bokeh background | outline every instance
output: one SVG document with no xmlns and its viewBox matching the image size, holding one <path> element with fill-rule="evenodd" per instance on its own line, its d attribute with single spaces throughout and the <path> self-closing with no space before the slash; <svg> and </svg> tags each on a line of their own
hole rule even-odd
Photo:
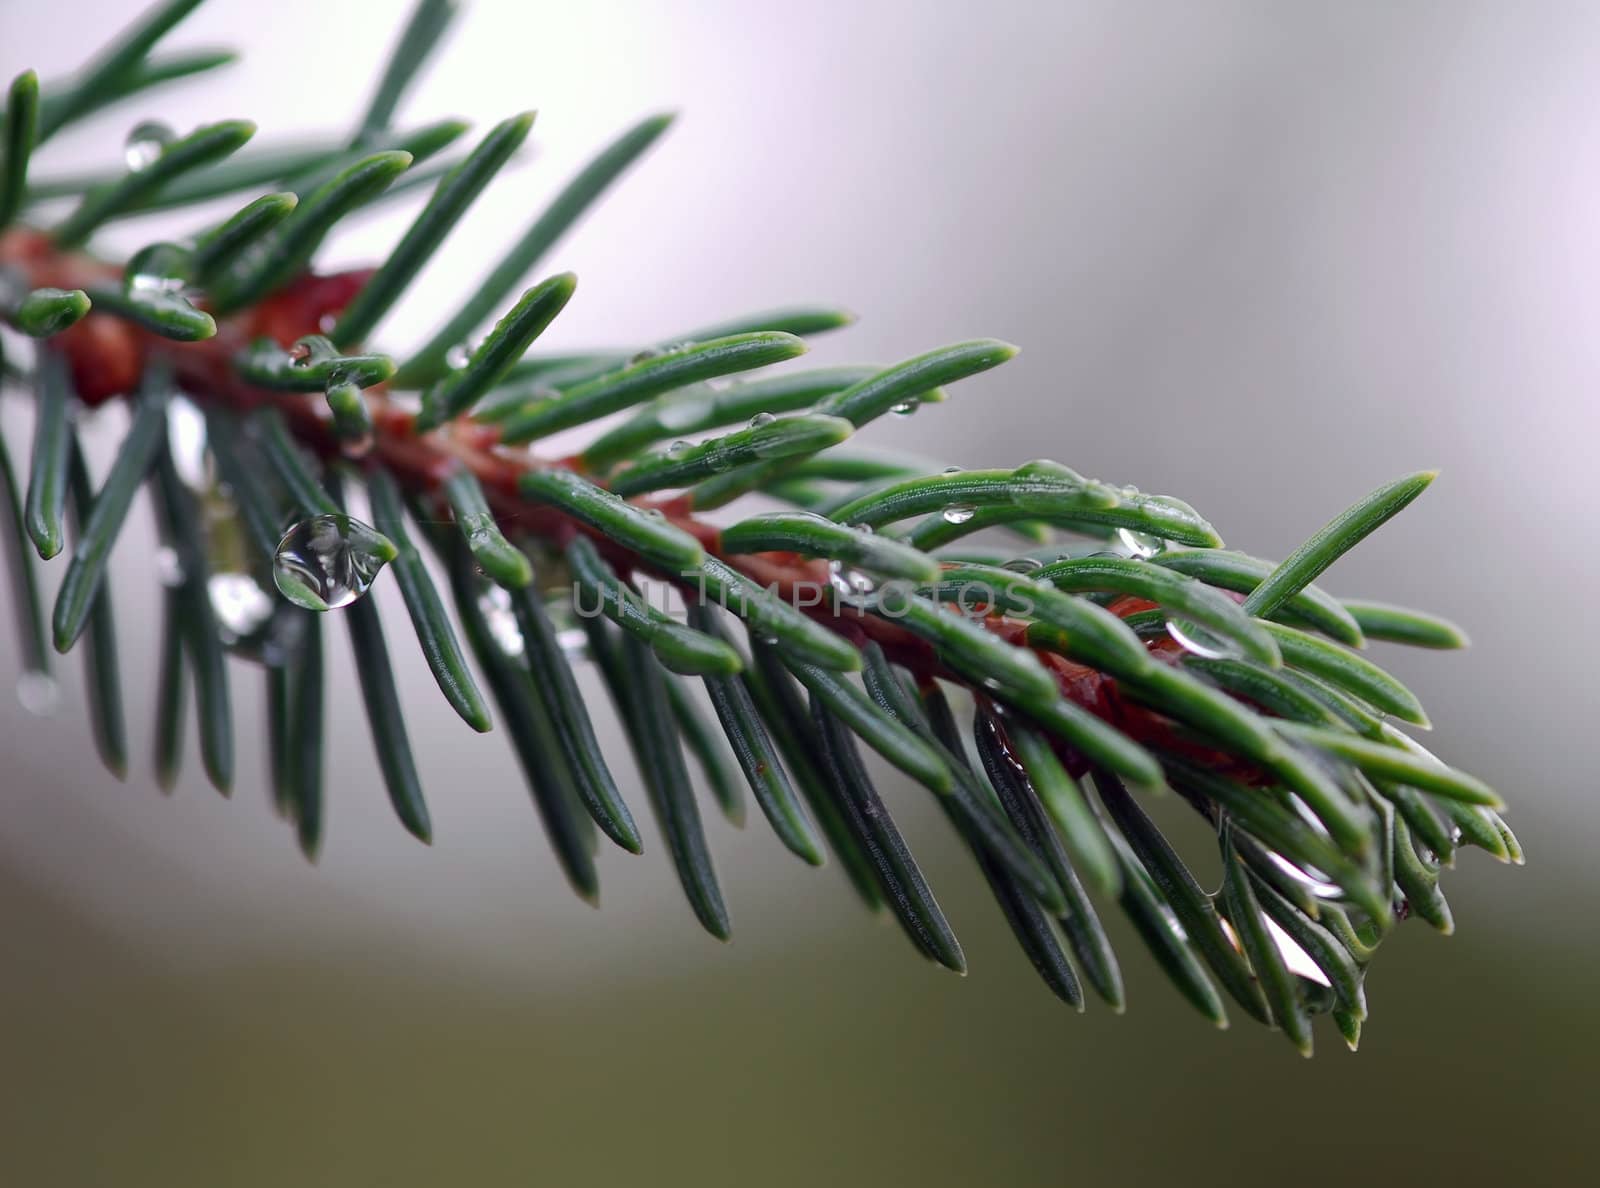
<svg viewBox="0 0 1600 1188">
<path fill-rule="evenodd" d="M 1216 1033 L 1185 1008 L 1122 929 L 1131 1012 L 1067 1013 L 1036 984 L 967 863 L 914 789 L 885 784 L 970 953 L 966 980 L 935 973 L 853 903 L 839 875 L 787 861 L 758 818 L 742 834 L 709 820 L 737 936 L 723 947 L 697 931 L 660 853 L 606 858 L 598 914 L 566 893 L 502 740 L 475 738 L 441 706 L 400 619 L 391 631 L 437 832 L 431 850 L 408 841 L 385 807 L 339 632 L 328 836 L 319 866 L 307 867 L 266 803 L 258 679 L 234 674 L 243 776 L 230 803 L 190 771 L 169 801 L 151 783 L 144 748 L 125 786 L 103 775 L 89 748 L 77 662 L 65 663 L 61 708 L 43 719 L 0 697 L 0 1178 L 30 1184 L 836 1183 L 1137 1183 L 1562 1182 L 1591 1162 L 1599 966 L 1594 930 L 1596 575 L 1592 458 L 1600 371 L 1600 9 L 1584 3 L 946 2 L 708 0 L 562 5 L 480 0 L 402 111 L 407 121 L 541 109 L 531 161 L 490 191 L 381 338 L 414 342 L 581 161 L 618 128 L 662 106 L 685 112 L 669 137 L 540 268 L 577 270 L 581 291 L 548 340 L 568 346 L 640 343 L 750 308 L 827 299 L 861 311 L 859 327 L 815 345 L 818 361 L 887 361 L 954 339 L 991 334 L 1022 344 L 1018 360 L 872 439 L 971 465 L 1014 464 L 1047 453 L 1094 475 L 1188 498 L 1239 548 L 1275 557 L 1379 481 L 1428 465 L 1444 472 L 1427 496 L 1328 575 L 1330 589 L 1436 608 L 1470 628 L 1469 653 L 1382 655 L 1431 708 L 1436 750 L 1504 790 L 1532 865 L 1515 871 L 1468 852 L 1447 882 L 1459 933 L 1446 940 L 1413 923 L 1388 946 L 1368 985 L 1375 1012 L 1357 1056 L 1324 1031 L 1312 1063 L 1254 1026 Z M 166 90 L 51 145 L 40 172 L 106 164 L 134 119 L 259 118 L 265 137 L 341 127 L 359 111 L 404 11 L 387 3 L 214 0 L 170 44 L 237 44 L 249 57 L 215 81 Z M 0 73 L 66 74 L 136 8 L 114 0 L 0 1 Z M 146 741 L 154 669 L 151 530 L 143 513 L 114 558 L 134 737 Z M 399 209 L 360 224 L 331 259 L 370 260 L 405 226 Z M 171 224 L 122 224 L 108 242 L 133 247 Z M 27 412 L 13 401 L 2 412 L 15 449 Z M 90 435 L 101 452 L 117 433 L 114 413 Z M 0 680 L 18 669 L 8 632 Z"/>
</svg>

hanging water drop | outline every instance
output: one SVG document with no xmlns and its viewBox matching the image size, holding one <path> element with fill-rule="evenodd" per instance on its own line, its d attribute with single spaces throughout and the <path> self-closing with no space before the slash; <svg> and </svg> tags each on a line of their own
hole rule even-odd
<svg viewBox="0 0 1600 1188">
<path fill-rule="evenodd" d="M 60 703 L 59 687 L 55 679 L 47 673 L 35 671 L 26 671 L 18 678 L 16 686 L 18 701 L 27 712 L 38 717 L 52 716 Z"/>
<path fill-rule="evenodd" d="M 920 399 L 912 398 L 892 405 L 890 411 L 894 414 L 900 416 L 908 416 L 914 414 L 920 406 Z"/>
<path fill-rule="evenodd" d="M 1243 653 L 1231 643 L 1192 623 L 1169 618 L 1166 624 L 1166 629 L 1170 637 L 1188 652 L 1203 659 L 1239 659 Z"/>
<path fill-rule="evenodd" d="M 274 558 L 273 573 L 278 590 L 289 600 L 308 609 L 320 611 L 345 607 L 366 593 L 379 570 L 394 557 L 394 545 L 368 525 L 346 514 L 316 516 L 293 525 L 280 541 Z"/>
<path fill-rule="evenodd" d="M 776 422 L 776 416 L 768 412 L 761 412 L 753 416 L 749 422 L 749 428 L 754 429 L 758 429 Z"/>
<path fill-rule="evenodd" d="M 273 613 L 274 601 L 251 575 L 240 572 L 212 573 L 207 582 L 208 599 L 225 644 L 231 644 L 251 635 L 264 626 Z"/>
<path fill-rule="evenodd" d="M 1141 559 L 1147 559 L 1161 553 L 1165 547 L 1165 542 L 1159 538 L 1125 528 L 1117 528 L 1118 538 L 1131 556 Z"/>
<path fill-rule="evenodd" d="M 666 450 L 666 456 L 670 459 L 676 460 L 681 458 L 692 448 L 691 443 L 685 440 L 678 440 L 671 443 Z"/>
<path fill-rule="evenodd" d="M 134 126 L 126 138 L 124 150 L 125 164 L 130 172 L 139 172 L 153 164 L 162 154 L 174 138 L 174 132 L 167 124 L 157 121 L 143 121 Z"/>
<path fill-rule="evenodd" d="M 454 371 L 465 367 L 470 359 L 470 351 L 466 344 L 462 343 L 453 346 L 447 350 L 444 361 L 447 367 Z"/>
<path fill-rule="evenodd" d="M 963 524 L 971 520 L 976 513 L 976 508 L 972 504 L 954 503 L 945 507 L 941 514 L 944 521 L 953 525 Z"/>
<path fill-rule="evenodd" d="M 291 365 L 297 367 L 306 367 L 311 364 L 312 348 L 308 342 L 302 340 L 296 342 L 289 348 L 287 353 Z"/>
</svg>

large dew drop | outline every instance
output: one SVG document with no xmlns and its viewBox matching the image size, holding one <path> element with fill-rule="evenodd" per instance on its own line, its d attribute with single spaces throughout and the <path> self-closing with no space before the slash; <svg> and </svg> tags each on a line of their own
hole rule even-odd
<svg viewBox="0 0 1600 1188">
<path fill-rule="evenodd" d="M 274 558 L 273 577 L 280 592 L 295 604 L 318 612 L 345 607 L 365 594 L 380 569 L 395 556 L 393 543 L 369 526 L 349 515 L 321 515 L 295 523 L 281 539 Z"/>
<path fill-rule="evenodd" d="M 1161 553 L 1165 547 L 1165 542 L 1157 537 L 1125 528 L 1117 528 L 1117 535 L 1123 546 L 1132 557 L 1140 559 L 1148 559 Z"/>
<path fill-rule="evenodd" d="M 139 172 L 153 164 L 162 154 L 174 138 L 173 130 L 167 125 L 158 121 L 145 121 L 136 125 L 127 136 L 124 149 L 124 161 L 130 172 Z"/>
</svg>

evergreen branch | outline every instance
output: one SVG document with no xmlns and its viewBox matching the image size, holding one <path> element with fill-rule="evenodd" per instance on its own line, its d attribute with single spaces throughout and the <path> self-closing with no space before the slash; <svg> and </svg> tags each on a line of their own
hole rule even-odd
<svg viewBox="0 0 1600 1188">
<path fill-rule="evenodd" d="M 149 56 L 194 0 L 159 7 L 77 78 L 41 99 L 31 72 L 17 79 L 6 108 L 0 187 L 0 324 L 42 339 L 30 372 L 5 363 L 0 376 L 32 388 L 33 452 L 25 485 L 0 447 L 11 510 L 5 533 L 27 679 L 42 682 L 49 667 L 34 562 L 60 552 L 70 511 L 75 537 L 51 623 L 59 650 L 85 636 L 91 729 L 105 764 L 120 776 L 128 759 L 107 561 L 138 487 L 149 483 L 172 566 L 164 592 L 153 755 L 160 785 L 176 781 L 191 677 L 206 775 L 225 792 L 235 776 L 227 658 L 263 666 L 272 797 L 310 858 L 322 842 L 327 684 L 320 613 L 345 613 L 379 768 L 402 825 L 425 842 L 432 828 L 370 585 L 391 564 L 419 646 L 445 702 L 478 732 L 491 727 L 481 676 L 568 882 L 597 903 L 596 838 L 642 849 L 626 793 L 644 788 L 692 912 L 715 937 L 731 932 L 684 750 L 728 819 L 743 822 L 745 785 L 783 845 L 811 866 L 831 852 L 868 908 L 888 907 L 921 954 L 964 970 L 964 952 L 861 759 L 863 743 L 930 791 L 978 866 L 1024 954 L 1057 999 L 1081 1009 L 1085 986 L 1120 1011 L 1124 979 L 1095 901 L 1116 902 L 1185 1000 L 1224 1026 L 1222 994 L 1309 1053 L 1312 1015 L 1328 1012 L 1353 1046 L 1366 1014 L 1364 975 L 1378 945 L 1407 913 L 1453 928 L 1439 880 L 1466 845 L 1518 864 L 1524 855 L 1484 782 L 1442 764 L 1391 722 L 1427 724 L 1416 696 L 1356 650 L 1369 638 L 1455 649 L 1465 634 L 1429 613 L 1335 597 L 1314 583 L 1338 557 L 1416 498 L 1431 472 L 1390 483 L 1337 517 L 1280 565 L 1223 549 L 1214 527 L 1182 500 L 1094 480 L 1052 460 L 969 472 L 842 444 L 884 417 L 944 401 L 949 386 L 1003 364 L 1016 348 L 988 338 L 950 345 L 890 365 L 749 373 L 787 362 L 854 316 L 825 304 L 757 311 L 634 349 L 532 350 L 575 291 L 568 272 L 533 285 L 473 350 L 464 341 L 669 122 L 658 116 L 631 129 L 574 178 L 426 345 L 400 356 L 365 345 L 466 211 L 524 144 L 532 115 L 511 116 L 458 159 L 459 120 L 391 131 L 392 117 L 455 7 L 421 0 L 353 136 L 239 151 L 253 126 L 222 123 L 165 145 L 159 128 L 135 129 L 141 160 L 126 173 L 29 181 L 35 147 L 58 128 L 149 87 L 232 60 L 213 52 Z M 375 270 L 319 276 L 312 265 L 325 240 L 370 202 L 437 182 L 421 213 Z M 274 186 L 182 243 L 151 243 L 121 264 L 75 250 L 108 220 Z M 1168 787 L 1217 830 L 1222 890 L 1210 895 L 1140 803 Z M 98 492 L 73 438 L 81 409 L 127 395 L 133 421 Z M 600 670 L 638 768 L 632 781 L 609 761 L 573 670 L 584 649 Z M 569 458 L 542 457 L 525 443 L 622 413 Z M 180 455 L 177 388 L 202 407 L 207 465 Z M 78 199 L 54 234 L 7 222 L 45 199 Z M 249 623 L 225 616 L 217 583 L 256 589 L 269 609 Z M 805 509 L 705 518 L 748 492 Z M 438 553 L 452 589 L 453 626 L 412 533 Z M 364 481 L 376 528 L 344 510 L 344 476 Z M 643 581 L 664 581 L 688 606 L 688 623 L 653 605 Z M 715 726 L 681 677 L 704 682 Z M 745 650 L 713 605 L 727 609 L 745 632 Z"/>
</svg>

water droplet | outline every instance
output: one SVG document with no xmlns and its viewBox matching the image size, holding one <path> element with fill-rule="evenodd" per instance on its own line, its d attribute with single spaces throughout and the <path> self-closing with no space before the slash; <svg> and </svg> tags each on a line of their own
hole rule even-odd
<svg viewBox="0 0 1600 1188">
<path fill-rule="evenodd" d="M 1270 917 L 1264 917 L 1269 932 L 1280 952 L 1288 971 L 1323 987 L 1332 987 L 1326 974 L 1299 943 Z"/>
<path fill-rule="evenodd" d="M 191 252 L 187 249 L 172 242 L 158 242 L 141 249 L 130 258 L 124 270 L 124 287 L 131 293 L 146 293 L 184 294 L 191 263 Z"/>
<path fill-rule="evenodd" d="M 962 472 L 962 468 L 958 466 L 950 466 L 945 468 L 941 472 L 943 476 L 952 476 Z"/>
<path fill-rule="evenodd" d="M 1117 534 L 1121 542 L 1132 557 L 1143 559 L 1150 558 L 1162 552 L 1165 547 L 1165 542 L 1159 538 L 1125 528 L 1117 528 Z"/>
<path fill-rule="evenodd" d="M 60 692 L 58 682 L 47 673 L 36 671 L 25 671 L 17 680 L 16 691 L 19 702 L 27 712 L 39 717 L 48 717 L 54 714 L 59 704 Z"/>
<path fill-rule="evenodd" d="M 971 520 L 976 513 L 976 508 L 970 504 L 955 503 L 946 506 L 941 513 L 944 520 L 953 525 L 963 524 Z"/>
<path fill-rule="evenodd" d="M 126 138 L 124 150 L 124 160 L 129 172 L 139 172 L 153 164 L 162 154 L 175 137 L 173 130 L 166 124 L 158 121 L 144 121 L 134 126 Z"/>
<path fill-rule="evenodd" d="M 365 594 L 387 559 L 387 543 L 373 528 L 345 514 L 317 516 L 295 523 L 281 539 L 274 558 L 273 575 L 279 591 L 292 602 L 313 610 L 334 609 L 346 606 Z"/>
<path fill-rule="evenodd" d="M 775 423 L 777 419 L 773 414 L 766 412 L 761 412 L 752 417 L 749 422 L 749 428 L 756 429 Z"/>
<path fill-rule="evenodd" d="M 207 425 L 203 414 L 190 400 L 180 395 L 175 395 L 169 399 L 167 410 L 168 445 L 177 475 L 184 484 L 197 491 L 208 491 L 212 485 L 211 461 L 207 448 Z"/>
<path fill-rule="evenodd" d="M 666 450 L 666 456 L 671 459 L 677 459 L 681 458 L 692 448 L 691 443 L 685 440 L 678 440 L 671 443 Z"/>
<path fill-rule="evenodd" d="M 1029 573 L 1043 568 L 1044 562 L 1038 558 L 1022 556 L 1010 560 L 1004 563 L 1003 568 L 1017 573 Z"/>
<path fill-rule="evenodd" d="M 1139 496 L 1140 492 L 1136 486 L 1128 485 L 1124 485 L 1118 490 L 1118 494 L 1125 499 L 1133 499 Z"/>
<path fill-rule="evenodd" d="M 478 596 L 478 604 L 492 637 L 502 652 L 509 656 L 521 656 L 525 650 L 525 643 L 511 605 L 509 592 L 503 588 L 495 585 L 485 585 Z"/>
<path fill-rule="evenodd" d="M 127 287 L 133 291 L 145 293 L 161 293 L 182 294 L 185 288 L 184 278 L 141 272 L 130 272 L 127 277 Z"/>
<path fill-rule="evenodd" d="M 208 597 L 224 642 L 230 644 L 251 635 L 264 626 L 273 613 L 275 602 L 251 575 L 239 572 L 219 572 L 211 575 L 207 583 Z"/>
<path fill-rule="evenodd" d="M 654 507 L 643 509 L 646 516 L 656 520 L 665 520 L 665 514 L 662 509 Z"/>
<path fill-rule="evenodd" d="M 1344 893 L 1341 888 L 1327 880 L 1326 876 L 1319 872 L 1307 871 L 1276 852 L 1268 850 L 1268 858 L 1287 875 L 1307 888 L 1315 896 L 1323 899 L 1336 900 L 1344 898 Z"/>
<path fill-rule="evenodd" d="M 157 550 L 155 557 L 155 566 L 159 581 L 166 587 L 176 587 L 183 582 L 185 574 L 180 560 L 175 550 L 169 547 L 163 546 Z"/>
<path fill-rule="evenodd" d="M 1263 916 L 1267 928 L 1284 961 L 1284 965 L 1290 972 L 1326 987 L 1331 985 L 1326 975 L 1295 940 L 1271 919 Z M 1223 918 L 1220 922 L 1227 937 L 1235 949 L 1243 951 L 1236 931 L 1229 920 Z"/>
<path fill-rule="evenodd" d="M 877 590 L 878 584 L 870 574 L 837 560 L 831 560 L 828 565 L 830 584 L 841 602 L 850 605 L 864 605 Z"/>
<path fill-rule="evenodd" d="M 920 406 L 920 399 L 912 398 L 892 405 L 890 411 L 894 414 L 900 416 L 908 416 L 914 414 Z"/>
<path fill-rule="evenodd" d="M 303 339 L 294 343 L 287 352 L 291 365 L 298 367 L 306 367 L 310 365 L 312 357 L 312 346 Z"/>
<path fill-rule="evenodd" d="M 725 473 L 733 467 L 732 452 L 724 448 L 712 448 L 705 457 L 705 463 L 713 473 Z"/>
<path fill-rule="evenodd" d="M 1233 644 L 1190 622 L 1171 619 L 1166 622 L 1166 629 L 1170 637 L 1187 651 L 1196 656 L 1207 659 L 1238 659 L 1243 654 Z"/>
<path fill-rule="evenodd" d="M 653 347 L 646 347 L 633 354 L 627 362 L 631 365 L 640 364 L 656 358 L 663 354 L 663 350 Z"/>
<path fill-rule="evenodd" d="M 453 370 L 458 370 L 465 367 L 470 360 L 471 352 L 465 343 L 453 346 L 447 350 L 444 361 L 447 367 Z"/>
</svg>

